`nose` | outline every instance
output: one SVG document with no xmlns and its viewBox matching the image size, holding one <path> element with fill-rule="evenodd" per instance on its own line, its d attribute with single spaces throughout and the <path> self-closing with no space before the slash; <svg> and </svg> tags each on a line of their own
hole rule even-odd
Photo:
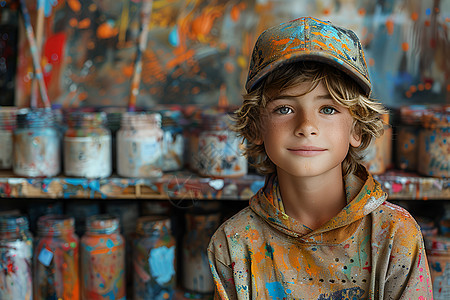
<svg viewBox="0 0 450 300">
<path fill-rule="evenodd" d="M 302 113 L 298 115 L 297 122 L 295 130 L 295 135 L 303 136 L 307 137 L 311 136 L 315 136 L 319 134 L 319 131 L 316 118 L 313 113 L 302 112 Z"/>
</svg>

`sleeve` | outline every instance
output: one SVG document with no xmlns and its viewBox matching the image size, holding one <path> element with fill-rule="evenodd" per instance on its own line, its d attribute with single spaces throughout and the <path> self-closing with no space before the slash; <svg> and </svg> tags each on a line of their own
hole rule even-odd
<svg viewBox="0 0 450 300">
<path fill-rule="evenodd" d="M 393 239 L 391 257 L 390 255 L 388 271 L 386 278 L 384 293 L 384 299 L 433 299 L 432 284 L 427 258 L 422 235 L 419 227 L 413 218 L 408 214 L 409 218 L 404 219 L 396 232 Z"/>
<path fill-rule="evenodd" d="M 229 300 L 238 299 L 235 286 L 232 267 L 224 263 L 222 258 L 226 258 L 228 254 L 228 261 L 229 259 L 229 255 L 228 251 L 225 240 L 223 240 L 225 243 L 221 243 L 218 241 L 217 232 L 211 240 L 210 244 L 208 248 L 208 257 L 212 275 L 215 286 L 215 292 L 214 299 L 217 300 L 221 299 L 224 300 Z M 220 243 L 220 247 L 216 247 L 216 243 Z"/>
</svg>

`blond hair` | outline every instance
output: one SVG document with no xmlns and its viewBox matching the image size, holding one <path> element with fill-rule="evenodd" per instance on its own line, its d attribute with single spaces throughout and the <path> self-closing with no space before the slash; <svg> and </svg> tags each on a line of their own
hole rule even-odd
<svg viewBox="0 0 450 300">
<path fill-rule="evenodd" d="M 243 95 L 243 103 L 234 116 L 235 122 L 233 128 L 247 143 L 244 153 L 257 171 L 263 174 L 275 173 L 275 166 L 266 154 L 264 144 L 258 144 L 254 142 L 261 139 L 261 133 L 264 125 L 261 116 L 269 100 L 267 90 L 281 90 L 307 81 L 312 83 L 308 93 L 314 89 L 319 83 L 323 83 L 334 100 L 344 107 L 348 108 L 353 118 L 353 129 L 355 134 L 360 137 L 361 143 L 357 148 L 350 146 L 348 153 L 342 164 L 343 176 L 347 175 L 356 171 L 361 163 L 362 153 L 369 145 L 373 139 L 382 135 L 384 124 L 379 115 L 387 113 L 386 109 L 372 98 L 366 97 L 355 81 L 342 72 L 328 65 L 315 62 L 297 62 L 280 67 L 271 73 L 251 92 Z"/>
</svg>

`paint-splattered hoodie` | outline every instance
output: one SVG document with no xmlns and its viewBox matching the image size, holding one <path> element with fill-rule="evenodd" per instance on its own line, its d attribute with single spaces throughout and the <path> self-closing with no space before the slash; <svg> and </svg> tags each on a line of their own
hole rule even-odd
<svg viewBox="0 0 450 300">
<path fill-rule="evenodd" d="M 422 236 L 417 224 L 410 214 L 402 208 L 386 201 L 387 195 L 383 192 L 379 183 L 364 170 L 361 174 L 346 176 L 345 181 L 347 205 L 340 213 L 318 229 L 312 230 L 283 213 L 282 207 L 278 204 L 279 192 L 275 175 L 268 177 L 264 186 L 250 200 L 250 205 L 225 222 L 212 237 L 208 250 L 210 264 L 216 287 L 215 299 L 399 299 L 432 299 L 431 281 Z"/>
</svg>

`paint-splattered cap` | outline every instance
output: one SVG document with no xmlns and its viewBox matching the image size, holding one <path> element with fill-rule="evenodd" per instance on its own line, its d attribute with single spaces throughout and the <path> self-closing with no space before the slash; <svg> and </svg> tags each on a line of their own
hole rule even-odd
<svg viewBox="0 0 450 300">
<path fill-rule="evenodd" d="M 350 30 L 336 26 L 327 21 L 323 21 L 309 17 L 304 17 L 272 27 L 263 32 L 258 38 L 254 47 L 250 64 L 246 87 L 247 92 L 253 91 L 265 76 L 279 67 L 293 62 L 304 61 L 316 61 L 328 64 L 344 72 L 356 81 L 363 90 L 366 96 L 369 96 L 371 91 L 371 84 L 367 67 L 362 47 L 356 34 Z"/>
</svg>

